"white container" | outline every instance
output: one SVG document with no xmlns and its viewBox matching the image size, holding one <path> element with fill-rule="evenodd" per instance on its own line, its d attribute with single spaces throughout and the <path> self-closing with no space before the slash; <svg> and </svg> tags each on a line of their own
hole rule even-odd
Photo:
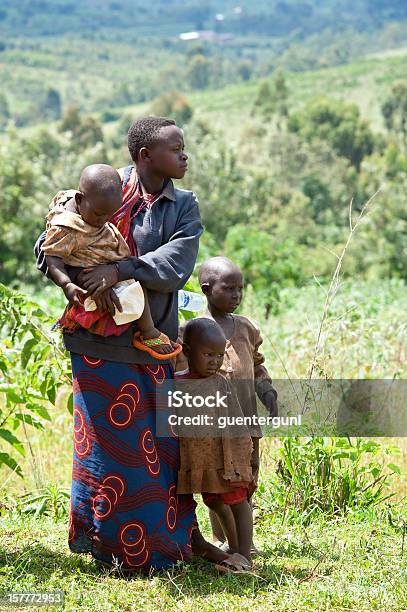
<svg viewBox="0 0 407 612">
<path fill-rule="evenodd" d="M 182 290 L 178 291 L 178 308 L 184 310 L 195 312 L 199 312 L 203 311 L 206 307 L 207 303 L 206 298 L 204 295 L 193 292 Z"/>
</svg>

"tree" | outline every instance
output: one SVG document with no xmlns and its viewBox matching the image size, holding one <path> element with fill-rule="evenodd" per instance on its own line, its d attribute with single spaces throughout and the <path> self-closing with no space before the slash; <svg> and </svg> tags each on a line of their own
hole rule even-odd
<svg viewBox="0 0 407 612">
<path fill-rule="evenodd" d="M 56 120 L 60 119 L 61 115 L 61 100 L 59 92 L 55 89 L 49 88 L 46 93 L 45 100 L 43 106 L 43 114 L 45 118 L 52 120 Z"/>
<path fill-rule="evenodd" d="M 9 118 L 10 120 L 10 116 L 9 105 L 7 99 L 3 93 L 0 93 L 0 130 L 4 129 L 7 125 Z"/>
<path fill-rule="evenodd" d="M 198 55 L 203 56 L 207 56 L 208 54 L 208 45 L 203 41 L 197 41 L 188 46 L 188 47 L 185 53 L 188 58 L 191 58 Z"/>
<path fill-rule="evenodd" d="M 260 85 L 256 99 L 254 103 L 254 106 L 262 110 L 262 112 L 265 108 L 269 109 L 269 101 L 271 97 L 271 89 L 270 85 L 268 81 L 263 81 Z"/>
<path fill-rule="evenodd" d="M 316 221 L 323 221 L 323 213 L 332 207 L 332 198 L 328 186 L 323 182 L 319 176 L 313 173 L 304 177 L 302 188 L 302 191 L 307 198 L 309 198 L 313 219 Z"/>
<path fill-rule="evenodd" d="M 243 60 L 239 62 L 237 69 L 239 75 L 243 81 L 247 81 L 251 78 L 253 69 L 253 63 L 247 60 Z"/>
<path fill-rule="evenodd" d="M 77 126 L 81 121 L 80 112 L 78 106 L 72 105 L 67 108 L 62 119 L 60 127 L 61 131 L 65 132 L 69 131 L 74 132 Z"/>
<path fill-rule="evenodd" d="M 335 152 L 346 159 L 359 171 L 363 158 L 373 152 L 375 144 L 375 139 L 367 122 L 361 119 L 358 107 L 354 104 L 347 104 L 340 101 L 327 98 L 319 98 L 308 103 L 304 109 L 290 116 L 288 123 L 289 130 L 301 135 L 310 142 L 317 139 L 329 142 Z"/>
<path fill-rule="evenodd" d="M 158 98 L 153 102 L 152 109 L 153 114 L 160 116 L 164 116 L 172 118 L 176 121 L 177 124 L 181 126 L 189 122 L 193 114 L 193 109 L 185 97 L 177 91 L 173 91 L 164 94 Z"/>
<path fill-rule="evenodd" d="M 38 273 L 33 262 L 33 243 L 44 227 L 44 218 L 45 214 L 44 205 L 49 199 L 47 192 L 47 179 L 42 175 L 40 164 L 31 162 L 30 155 L 29 138 L 20 139 L 15 128 L 9 130 L 6 136 L 0 144 L 0 190 L 1 194 L 0 223 L 2 230 L 0 238 L 0 281 L 10 286 L 17 286 L 22 282 L 32 282 L 38 279 Z"/>
<path fill-rule="evenodd" d="M 72 135 L 72 140 L 71 145 L 73 149 L 78 150 L 93 146 L 100 142 L 104 142 L 103 132 L 100 124 L 97 120 L 90 116 L 81 116 L 78 107 L 74 106 L 70 106 L 66 111 L 63 117 L 60 127 L 61 131 L 65 132 L 69 131 Z"/>
<path fill-rule="evenodd" d="M 275 115 L 278 118 L 283 118 L 288 117 L 289 112 L 288 103 L 288 97 L 289 93 L 285 77 L 283 71 L 277 71 L 271 82 L 266 81 L 261 84 L 255 102 L 255 108 L 267 117 L 271 117 Z"/>
<path fill-rule="evenodd" d="M 82 120 L 73 133 L 75 144 L 75 148 L 82 149 L 91 147 L 104 140 L 102 128 L 99 122 L 91 116 L 85 116 Z"/>
<path fill-rule="evenodd" d="M 393 85 L 390 96 L 387 99 L 382 106 L 382 112 L 386 126 L 389 131 L 399 135 L 405 151 L 407 150 L 407 81 L 398 81 Z"/>
<path fill-rule="evenodd" d="M 194 55 L 190 60 L 188 66 L 187 74 L 187 78 L 192 88 L 197 89 L 204 89 L 209 85 L 210 69 L 211 65 L 209 60 L 203 55 L 199 54 L 200 55 Z"/>
</svg>

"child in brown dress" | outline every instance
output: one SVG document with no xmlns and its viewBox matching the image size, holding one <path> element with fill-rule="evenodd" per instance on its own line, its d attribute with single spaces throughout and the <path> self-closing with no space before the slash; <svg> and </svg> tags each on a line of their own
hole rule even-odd
<svg viewBox="0 0 407 612">
<path fill-rule="evenodd" d="M 260 351 L 262 340 L 258 327 L 246 317 L 233 314 L 241 302 L 243 289 L 243 276 L 239 267 L 226 257 L 212 257 L 203 263 L 199 272 L 199 280 L 203 293 L 207 296 L 208 309 L 205 315 L 218 323 L 222 329 L 226 338 L 225 356 L 219 372 L 233 382 L 244 415 L 251 416 L 257 415 L 256 394 L 269 411 L 270 416 L 277 416 L 277 394 L 273 386 L 272 381 L 264 365 L 264 357 Z M 252 494 L 257 486 L 259 467 L 259 442 L 262 435 L 261 427 L 253 425 L 250 430 L 253 444 L 253 452 L 251 460 L 254 482 L 250 492 Z M 225 535 L 222 527 L 214 513 L 210 511 L 210 515 L 214 540 L 220 545 L 225 545 Z M 233 516 L 229 511 L 228 522 L 233 522 Z M 252 552 L 258 552 L 253 547 Z"/>
<path fill-rule="evenodd" d="M 176 375 L 176 387 L 185 393 L 185 388 L 194 397 L 206 398 L 221 397 L 228 397 L 226 408 L 222 403 L 212 408 L 205 408 L 205 414 L 212 419 L 212 424 L 206 429 L 193 429 L 186 433 L 186 429 L 179 428 L 180 444 L 180 464 L 177 489 L 178 494 L 193 493 L 202 493 L 203 501 L 215 514 L 226 535 L 231 552 L 237 552 L 245 557 L 250 565 L 250 550 L 252 539 L 252 514 L 249 502 L 249 492 L 253 485 L 253 477 L 250 462 L 252 451 L 252 444 L 249 431 L 243 424 L 234 429 L 233 424 L 237 417 L 244 418 L 236 396 L 227 380 L 217 372 L 223 363 L 226 339 L 219 325 L 207 318 L 197 318 L 188 322 L 184 330 L 183 350 L 188 363 L 188 370 Z M 216 424 L 221 423 L 221 418 L 229 418 L 230 427 L 219 429 Z M 225 521 L 230 512 L 234 521 Z M 183 419 L 186 409 L 183 408 L 180 413 Z"/>
</svg>

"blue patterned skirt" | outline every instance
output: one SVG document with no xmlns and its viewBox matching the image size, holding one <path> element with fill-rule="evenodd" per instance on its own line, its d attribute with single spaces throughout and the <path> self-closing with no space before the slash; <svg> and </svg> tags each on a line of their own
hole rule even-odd
<svg viewBox="0 0 407 612">
<path fill-rule="evenodd" d="M 119 363 L 87 357 L 71 353 L 74 399 L 74 440 L 72 486 L 69 534 L 69 546 L 73 553 L 89 552 L 98 560 L 127 569 L 144 570 L 165 568 L 180 560 L 188 560 L 191 555 L 190 539 L 195 515 L 195 503 L 191 495 L 176 495 L 176 479 L 179 461 L 179 447 L 177 438 L 155 437 L 156 417 L 156 387 L 171 377 L 171 368 L 167 365 L 144 365 Z"/>
</svg>

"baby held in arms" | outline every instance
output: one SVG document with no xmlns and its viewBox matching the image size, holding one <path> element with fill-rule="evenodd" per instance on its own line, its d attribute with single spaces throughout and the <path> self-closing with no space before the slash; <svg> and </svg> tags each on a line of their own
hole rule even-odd
<svg viewBox="0 0 407 612">
<path fill-rule="evenodd" d="M 125 213 L 129 224 L 131 211 L 125 211 L 122 202 L 122 184 L 118 172 L 109 165 L 95 164 L 85 168 L 80 176 L 79 189 L 60 192 L 53 198 L 47 218 L 46 237 L 42 249 L 45 254 L 49 273 L 55 283 L 61 287 L 69 303 L 59 323 L 63 331 L 68 332 L 81 327 L 101 336 L 120 335 L 137 319 L 137 331 L 133 337 L 133 346 L 148 352 L 157 359 L 168 359 L 181 352 L 181 346 L 173 342 L 156 328 L 152 319 L 146 291 L 138 282 L 132 280 L 119 282 L 113 287 L 115 310 L 114 314 L 97 307 L 91 293 L 98 295 L 97 287 L 87 291 L 76 285 L 68 274 L 67 265 L 86 269 L 100 264 L 115 263 L 137 253 L 130 231 L 125 239 L 120 230 Z"/>
</svg>

